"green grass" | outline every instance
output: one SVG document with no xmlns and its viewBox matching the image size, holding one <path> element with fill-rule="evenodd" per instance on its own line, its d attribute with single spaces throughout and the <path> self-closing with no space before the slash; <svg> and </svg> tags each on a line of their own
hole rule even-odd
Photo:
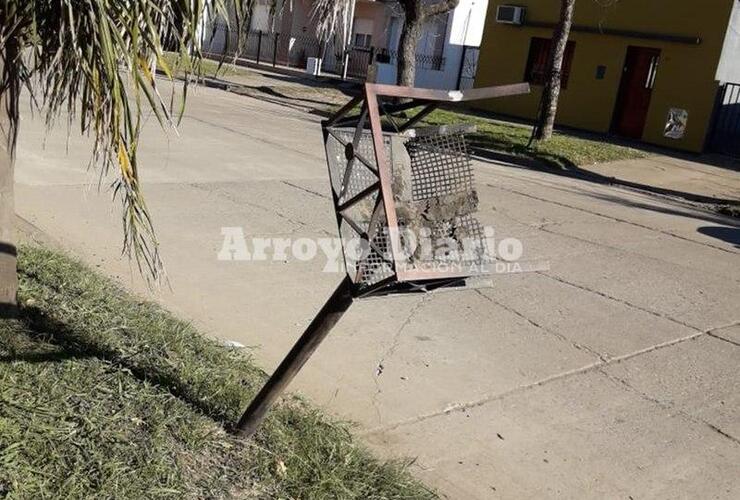
<svg viewBox="0 0 740 500">
<path fill-rule="evenodd" d="M 19 258 L 21 317 L 16 320 L 0 320 L 0 498 L 280 498 L 401 499 L 434 498 L 434 494 L 409 476 L 404 463 L 381 461 L 353 441 L 348 424 L 333 421 L 302 400 L 291 396 L 278 405 L 253 440 L 241 440 L 224 431 L 237 417 L 265 377 L 249 357 L 202 337 L 194 328 L 151 303 L 141 301 L 69 257 L 38 247 L 22 247 Z"/>
<path fill-rule="evenodd" d="M 740 218 L 740 206 L 723 205 L 719 205 L 714 208 L 716 212 L 720 213 L 720 214 L 736 218 Z"/>
<path fill-rule="evenodd" d="M 478 150 L 493 150 L 539 160 L 550 166 L 561 169 L 612 161 L 646 157 L 647 153 L 640 150 L 603 141 L 585 139 L 562 133 L 555 133 L 551 139 L 543 143 L 535 143 L 531 148 L 527 148 L 532 127 L 506 123 L 471 114 L 442 110 L 436 110 L 423 121 L 428 125 L 441 125 L 455 123 L 471 123 L 476 125 L 477 131 L 468 135 L 471 145 Z"/>
<path fill-rule="evenodd" d="M 219 61 L 207 58 L 201 59 L 199 63 L 200 67 L 200 75 L 204 77 L 217 77 L 222 78 L 230 76 L 247 76 L 252 72 L 248 69 L 232 63 L 232 59 L 228 57 L 224 59 L 223 64 L 219 64 Z M 177 75 L 182 75 L 185 68 L 182 61 L 178 60 L 178 53 L 168 52 L 163 55 L 164 60 L 172 71 Z"/>
</svg>

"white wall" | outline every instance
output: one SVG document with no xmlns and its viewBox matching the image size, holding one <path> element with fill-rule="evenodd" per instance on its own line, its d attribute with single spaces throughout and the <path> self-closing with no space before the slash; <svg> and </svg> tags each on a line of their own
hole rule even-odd
<svg viewBox="0 0 740 500">
<path fill-rule="evenodd" d="M 225 50 L 227 33 L 226 24 L 225 20 L 217 18 L 209 21 L 203 34 L 202 49 L 203 51 L 217 54 L 221 54 Z M 216 27 L 215 34 L 213 30 L 213 23 Z"/>
<path fill-rule="evenodd" d="M 250 31 L 261 31 L 265 32 L 270 31 L 270 15 L 269 6 L 266 0 L 257 0 L 254 4 L 252 10 L 252 16 L 250 20 Z"/>
<path fill-rule="evenodd" d="M 455 9 L 449 43 L 457 45 L 465 45 L 479 47 L 481 43 L 488 4 L 488 0 L 460 0 L 457 8 Z"/>
<path fill-rule="evenodd" d="M 417 66 L 415 86 L 423 88 L 450 89 L 455 89 L 463 56 L 463 45 L 480 47 L 488 4 L 488 0 L 460 0 L 457 8 L 448 15 L 447 31 L 442 55 L 446 61 L 442 70 L 425 69 Z M 377 82 L 394 84 L 396 80 L 396 68 L 386 64 L 380 64 L 378 70 Z M 392 50 L 398 50 L 398 39 L 401 33 L 393 33 L 389 45 Z M 422 39 L 428 35 L 429 28 L 425 25 Z"/>
<path fill-rule="evenodd" d="M 716 79 L 721 82 L 725 82 L 740 83 L 740 0 L 735 0 L 724 42 L 719 64 L 716 75 Z"/>
</svg>

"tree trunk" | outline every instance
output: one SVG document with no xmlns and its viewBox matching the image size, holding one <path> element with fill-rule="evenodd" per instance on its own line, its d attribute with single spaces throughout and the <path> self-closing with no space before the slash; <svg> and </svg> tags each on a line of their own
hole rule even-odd
<svg viewBox="0 0 740 500">
<path fill-rule="evenodd" d="M 552 137 L 560 92 L 563 62 L 573 18 L 575 0 L 561 0 L 561 6 L 560 19 L 553 36 L 551 47 L 552 47 L 548 66 L 549 70 L 548 78 L 544 91 L 541 114 L 535 138 L 541 142 Z"/>
<path fill-rule="evenodd" d="M 421 5 L 414 0 L 401 2 L 405 14 L 404 23 L 400 34 L 398 55 L 397 78 L 398 85 L 413 87 L 415 83 L 416 63 L 416 51 L 421 32 L 423 21 L 421 10 Z"/>
<path fill-rule="evenodd" d="M 17 302 L 16 297 L 18 285 L 17 275 L 15 233 L 14 184 L 14 168 L 16 136 L 18 121 L 19 84 L 11 69 L 4 64 L 8 60 L 12 66 L 16 57 L 14 49 L 7 44 L 5 54 L 0 55 L 0 76 L 1 80 L 0 91 L 0 317 L 4 318 L 17 316 Z"/>
</svg>

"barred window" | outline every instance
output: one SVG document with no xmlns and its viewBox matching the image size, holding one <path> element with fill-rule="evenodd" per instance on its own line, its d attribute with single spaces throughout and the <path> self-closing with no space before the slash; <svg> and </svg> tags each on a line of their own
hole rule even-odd
<svg viewBox="0 0 740 500">
<path fill-rule="evenodd" d="M 354 47 L 369 48 L 371 45 L 372 34 L 361 33 L 356 33 L 354 37 Z"/>
<path fill-rule="evenodd" d="M 547 71 L 550 55 L 552 43 L 552 39 L 533 37 L 531 41 L 527 64 L 525 74 L 525 80 L 533 85 L 545 85 L 548 76 Z M 568 81 L 573 57 L 575 49 L 575 42 L 569 41 L 566 46 L 563 62 L 561 80 L 561 88 L 567 88 Z"/>
</svg>

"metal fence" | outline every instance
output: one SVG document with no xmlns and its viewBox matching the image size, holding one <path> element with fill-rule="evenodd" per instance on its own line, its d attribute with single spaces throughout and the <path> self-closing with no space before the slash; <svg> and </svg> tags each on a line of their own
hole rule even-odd
<svg viewBox="0 0 740 500">
<path fill-rule="evenodd" d="M 442 55 L 420 54 L 417 53 L 415 58 L 417 69 L 433 70 L 440 71 L 444 70 L 445 66 L 445 59 Z M 388 63 L 396 65 L 398 61 L 398 51 L 390 51 L 386 49 L 381 49 L 378 53 L 377 58 L 378 62 Z"/>
<path fill-rule="evenodd" d="M 709 142 L 709 149 L 716 152 L 740 157 L 740 83 L 725 83 L 720 88 L 717 99 Z"/>
<path fill-rule="evenodd" d="M 350 46 L 345 53 L 337 44 L 320 42 L 315 36 L 289 35 L 260 31 L 249 31 L 243 40 L 240 57 L 262 64 L 276 66 L 278 65 L 305 69 L 309 58 L 321 58 L 321 72 L 363 80 L 367 77 L 368 68 L 373 62 L 397 64 L 398 52 L 372 47 Z M 416 64 L 418 69 L 436 70 L 441 71 L 445 69 L 445 58 L 437 55 L 416 54 Z M 230 51 L 236 50 L 236 35 L 231 33 L 229 45 Z"/>
<path fill-rule="evenodd" d="M 256 32 L 249 32 L 246 37 L 245 43 L 243 49 L 242 57 L 254 60 L 258 63 L 272 64 L 273 66 L 278 64 L 277 56 L 279 52 L 280 37 L 278 33 Z"/>
<path fill-rule="evenodd" d="M 345 64 L 346 66 L 346 76 L 353 78 L 362 79 L 366 78 L 368 67 L 375 58 L 376 54 L 374 47 L 362 47 L 350 46 L 345 54 L 340 48 L 323 51 L 322 65 L 321 69 L 323 73 L 333 73 L 341 76 L 345 74 Z"/>
<path fill-rule="evenodd" d="M 480 50 L 478 47 L 470 46 L 463 46 L 463 52 L 461 60 L 461 63 L 458 75 L 457 88 L 461 90 L 465 90 L 473 88 L 477 71 Z"/>
</svg>

